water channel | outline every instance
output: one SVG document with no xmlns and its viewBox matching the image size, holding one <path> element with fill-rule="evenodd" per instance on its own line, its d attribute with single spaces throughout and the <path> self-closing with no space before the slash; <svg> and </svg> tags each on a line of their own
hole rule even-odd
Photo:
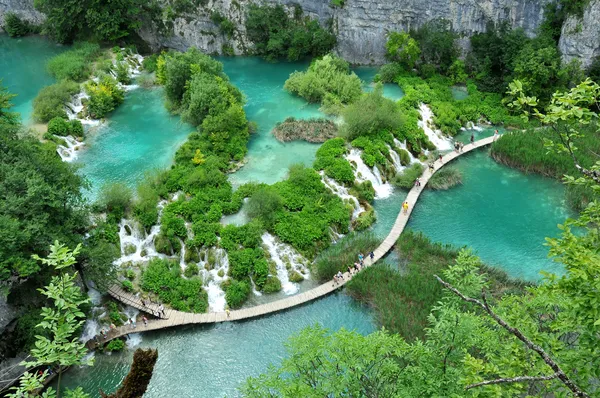
<svg viewBox="0 0 600 398">
<path fill-rule="evenodd" d="M 564 190 L 559 182 L 536 176 L 526 175 L 495 163 L 483 149 L 457 160 L 453 165 L 463 172 L 463 185 L 444 192 L 424 191 L 408 225 L 435 240 L 473 248 L 486 263 L 503 268 L 511 275 L 529 280 L 539 279 L 539 270 L 560 272 L 560 268 L 545 257 L 544 237 L 557 235 L 557 226 L 569 213 L 564 202 Z M 236 387 L 249 376 L 265 371 L 269 364 L 277 364 L 285 353 L 284 343 L 290 335 L 308 325 L 318 323 L 335 330 L 342 327 L 368 333 L 376 329 L 370 310 L 354 302 L 343 293 L 338 293 L 292 310 L 250 321 L 209 326 L 193 326 L 132 336 L 128 344 L 132 347 L 156 347 L 159 351 L 159 359 L 147 396 L 209 397 L 236 396 Z M 90 179 L 94 187 L 91 196 L 104 182 L 119 181 L 134 186 L 148 170 L 168 167 L 176 149 L 192 129 L 164 111 L 161 89 L 139 88 L 127 93 L 125 103 L 91 134 L 86 149 L 80 154 L 81 172 Z M 306 69 L 307 63 L 287 63 L 271 64 L 255 58 L 221 58 L 233 83 L 245 93 L 248 119 L 257 123 L 258 130 L 249 143 L 248 164 L 230 177 L 235 185 L 250 181 L 274 182 L 284 177 L 288 166 L 294 163 L 311 164 L 318 145 L 299 142 L 281 144 L 271 136 L 270 131 L 274 125 L 288 117 L 307 118 L 323 116 L 316 106 L 289 95 L 283 89 L 283 83 L 292 71 Z M 42 67 L 46 59 L 62 50 L 40 38 L 10 39 L 0 35 L 0 77 L 12 92 L 19 94 L 16 108 L 27 121 L 31 112 L 31 101 L 41 87 L 53 83 Z M 64 386 L 80 386 L 94 395 L 101 388 L 108 392 L 118 385 L 129 369 L 133 349 L 120 354 L 96 355 L 96 367 L 70 370 L 64 377 Z M 385 237 L 396 217 L 405 193 L 396 190 L 388 197 L 374 202 L 378 220 L 373 229 L 378 236 Z M 376 69 L 360 68 L 356 72 L 365 80 L 365 90 L 369 88 Z M 386 95 L 397 100 L 403 93 L 397 86 L 385 86 Z M 479 138 L 492 133 L 489 129 L 473 133 Z"/>
</svg>

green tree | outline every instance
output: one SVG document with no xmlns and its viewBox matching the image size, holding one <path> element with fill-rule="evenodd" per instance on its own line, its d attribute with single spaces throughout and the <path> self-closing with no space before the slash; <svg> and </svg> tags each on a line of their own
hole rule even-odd
<svg viewBox="0 0 600 398">
<path fill-rule="evenodd" d="M 2 81 L 0 78 L 0 128 L 2 124 L 11 125 L 16 125 L 19 120 L 19 115 L 16 113 L 10 111 L 13 105 L 11 101 L 16 95 L 9 92 L 7 88 L 2 85 Z"/>
<path fill-rule="evenodd" d="M 265 188 L 258 189 L 250 198 L 248 202 L 246 212 L 249 217 L 254 218 L 259 218 L 263 221 L 265 226 L 269 228 L 275 223 L 278 213 L 283 207 L 283 202 L 281 196 L 274 190 L 268 187 L 263 187 Z"/>
<path fill-rule="evenodd" d="M 552 94 L 555 90 L 564 88 L 567 76 L 561 65 L 561 60 L 559 51 L 554 45 L 550 45 L 541 47 L 535 44 L 525 45 L 514 61 L 514 78 L 520 80 L 527 92 L 537 97 L 546 103 L 549 101 Z"/>
<path fill-rule="evenodd" d="M 386 43 L 386 57 L 393 62 L 398 62 L 410 70 L 414 67 L 421 54 L 421 51 L 417 42 L 406 32 L 392 32 L 388 34 L 388 39 Z"/>
<path fill-rule="evenodd" d="M 459 52 L 458 48 L 455 43 L 457 35 L 452 29 L 450 21 L 442 19 L 436 19 L 428 22 L 417 30 L 411 33 L 411 36 L 417 41 L 421 51 L 422 64 L 425 66 L 432 66 L 442 73 L 446 73 L 454 61 L 458 58 Z"/>
</svg>

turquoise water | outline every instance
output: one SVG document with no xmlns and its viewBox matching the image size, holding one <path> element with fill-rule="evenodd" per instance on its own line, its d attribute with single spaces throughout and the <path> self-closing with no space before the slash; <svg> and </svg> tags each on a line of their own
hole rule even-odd
<svg viewBox="0 0 600 398">
<path fill-rule="evenodd" d="M 374 86 L 373 80 L 376 74 L 377 74 L 378 68 L 372 67 L 361 66 L 359 67 L 355 67 L 352 69 L 363 82 L 363 90 L 369 92 L 373 90 Z M 384 96 L 393 100 L 397 100 L 403 97 L 404 93 L 400 87 L 397 84 L 387 83 L 384 86 Z"/>
<path fill-rule="evenodd" d="M 557 181 L 534 175 L 527 175 L 494 162 L 489 156 L 487 148 L 460 157 L 452 164 L 463 173 L 463 184 L 446 191 L 424 190 L 409 220 L 408 227 L 424 233 L 434 241 L 453 244 L 458 247 L 469 246 L 479 255 L 486 264 L 499 267 L 512 276 L 529 280 L 540 280 L 540 270 L 561 273 L 562 267 L 547 258 L 547 248 L 543 246 L 545 237 L 559 235 L 557 225 L 572 215 L 564 201 L 564 187 Z M 391 228 L 406 194 L 402 191 L 396 191 L 391 197 L 374 202 L 378 219 L 373 231 L 379 236 L 384 236 Z"/>
<path fill-rule="evenodd" d="M 466 87 L 462 86 L 452 86 L 451 89 L 452 95 L 454 99 L 458 100 L 462 100 L 467 98 L 468 96 L 468 92 Z"/>
<path fill-rule="evenodd" d="M 106 122 L 89 132 L 86 141 L 87 148 L 83 150 L 77 161 L 83 166 L 79 171 L 90 180 L 92 186 L 89 196 L 93 198 L 102 185 L 111 182 L 123 182 L 133 188 L 143 178 L 145 173 L 154 169 L 163 169 L 172 163 L 175 151 L 187 139 L 187 135 L 194 130 L 191 126 L 181 122 L 179 117 L 169 115 L 165 107 L 161 88 L 144 89 L 144 87 L 127 92 L 124 103 L 111 114 Z"/>
<path fill-rule="evenodd" d="M 10 92 L 17 95 L 12 101 L 14 105 L 12 110 L 21 114 L 22 121 L 27 124 L 31 122 L 32 102 L 41 88 L 56 82 L 46 71 L 45 65 L 48 59 L 68 48 L 55 44 L 39 36 L 30 36 L 19 38 L 11 38 L 5 34 L 0 34 L 0 77 L 3 86 L 7 87 Z"/>
<path fill-rule="evenodd" d="M 243 322 L 233 322 L 211 326 L 191 326 L 144 334 L 140 347 L 158 348 L 159 358 L 148 391 L 144 396 L 148 398 L 177 397 L 183 398 L 237 396 L 237 388 L 247 377 L 257 375 L 267 370 L 269 364 L 278 364 L 285 355 L 284 343 L 289 336 L 309 325 L 319 324 L 334 330 L 344 328 L 366 334 L 376 330 L 373 318 L 368 310 L 345 295 L 337 293 L 298 308 L 261 318 Z M 84 368 L 70 370 L 63 378 L 63 385 L 70 387 L 81 386 L 88 392 L 94 393 L 100 388 L 110 392 L 119 384 L 128 371 L 132 360 L 133 350 L 127 350 L 122 353 L 107 355 L 97 355 L 94 369 Z"/>
</svg>

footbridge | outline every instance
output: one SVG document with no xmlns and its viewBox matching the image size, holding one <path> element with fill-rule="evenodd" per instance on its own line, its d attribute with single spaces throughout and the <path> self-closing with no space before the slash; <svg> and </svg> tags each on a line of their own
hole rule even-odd
<svg viewBox="0 0 600 398">
<path fill-rule="evenodd" d="M 228 312 L 190 313 L 167 309 L 164 313 L 159 313 L 157 304 L 146 302 L 142 303 L 141 299 L 135 295 L 127 292 L 117 286 L 110 288 L 108 293 L 116 299 L 139 310 L 159 318 L 147 320 L 147 323 L 137 322 L 137 326 L 129 325 L 122 326 L 109 331 L 106 337 L 98 336 L 97 341 L 91 339 L 88 343 L 88 348 L 95 349 L 97 344 L 102 344 L 116 338 L 122 337 L 132 333 L 136 333 L 162 329 L 181 325 L 196 324 L 210 324 L 222 322 L 250 319 L 292 308 L 327 295 L 340 288 L 353 277 L 346 271 L 342 282 L 336 283 L 331 281 L 307 291 L 272 302 Z M 381 259 L 393 246 L 403 231 L 424 187 L 435 172 L 458 157 L 475 149 L 491 144 L 494 140 L 494 136 L 481 139 L 465 146 L 461 152 L 453 151 L 435 161 L 432 168 L 427 168 L 420 177 L 421 187 L 413 187 L 405 199 L 409 206 L 406 213 L 401 210 L 391 230 L 387 236 L 374 252 L 374 259 L 366 258 L 365 265 L 369 266 Z"/>
</svg>

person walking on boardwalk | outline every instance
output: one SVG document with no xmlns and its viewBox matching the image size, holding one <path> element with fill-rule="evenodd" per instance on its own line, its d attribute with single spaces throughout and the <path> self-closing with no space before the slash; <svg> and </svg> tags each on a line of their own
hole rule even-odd
<svg viewBox="0 0 600 398">
<path fill-rule="evenodd" d="M 369 254 L 369 256 L 372 262 L 374 259 L 374 253 L 372 250 Z"/>
<path fill-rule="evenodd" d="M 362 266 L 363 262 L 364 257 L 362 253 L 359 253 L 358 256 L 359 262 Z"/>
<path fill-rule="evenodd" d="M 158 310 L 161 315 L 162 313 L 162 316 L 165 316 L 165 313 L 163 304 L 162 303 L 158 306 Z"/>
<path fill-rule="evenodd" d="M 225 307 L 226 317 L 229 318 L 230 316 L 230 311 L 229 306 L 227 306 Z"/>
<path fill-rule="evenodd" d="M 472 132 L 470 139 L 471 144 L 474 144 L 475 138 L 474 140 L 474 135 Z"/>
<path fill-rule="evenodd" d="M 443 163 L 442 158 L 443 158 L 441 154 L 439 154 L 439 159 L 440 163 Z"/>
<path fill-rule="evenodd" d="M 497 129 L 496 129 L 494 133 L 494 136 L 493 141 L 496 141 L 499 135 L 499 133 Z"/>
<path fill-rule="evenodd" d="M 405 201 L 402 206 L 404 214 L 407 214 L 409 206 L 408 202 L 406 201 Z"/>
<path fill-rule="evenodd" d="M 421 186 L 421 182 L 419 177 L 417 177 L 415 181 L 415 187 L 419 188 Z"/>
<path fill-rule="evenodd" d="M 147 326 L 148 322 L 148 318 L 147 320 L 146 316 L 143 316 L 143 321 L 145 326 Z"/>
</svg>

